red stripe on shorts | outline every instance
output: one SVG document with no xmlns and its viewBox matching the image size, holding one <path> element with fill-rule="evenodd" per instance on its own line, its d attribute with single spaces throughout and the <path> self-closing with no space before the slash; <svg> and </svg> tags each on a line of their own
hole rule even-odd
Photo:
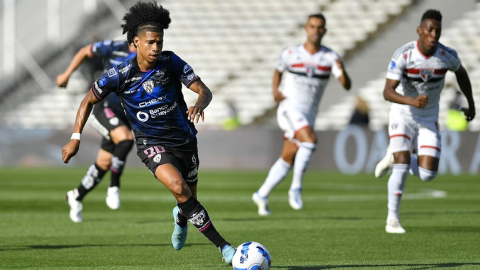
<svg viewBox="0 0 480 270">
<path fill-rule="evenodd" d="M 390 139 L 394 137 L 404 137 L 408 139 L 409 140 L 410 140 L 412 139 L 408 136 L 404 134 L 395 134 L 397 135 L 393 135 L 388 138 Z"/>
<path fill-rule="evenodd" d="M 431 146 L 427 146 L 423 145 L 425 146 L 420 146 L 420 148 L 431 148 L 437 150 L 439 152 L 441 152 L 441 149 L 437 148 L 439 147 Z"/>
</svg>

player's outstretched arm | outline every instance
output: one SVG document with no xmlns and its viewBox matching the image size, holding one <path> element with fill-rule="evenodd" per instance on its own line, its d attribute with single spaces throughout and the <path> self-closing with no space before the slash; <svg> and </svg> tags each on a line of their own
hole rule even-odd
<svg viewBox="0 0 480 270">
<path fill-rule="evenodd" d="M 400 82 L 396 80 L 388 79 L 387 78 L 383 94 L 385 100 L 396 103 L 410 105 L 419 108 L 423 108 L 427 105 L 428 101 L 428 97 L 424 95 L 419 95 L 415 98 L 401 95 L 396 92 L 395 90 L 397 86 L 398 86 Z"/>
<path fill-rule="evenodd" d="M 350 90 L 351 86 L 351 80 L 348 74 L 344 68 L 344 66 L 340 59 L 335 59 L 335 61 L 340 71 L 342 71 L 342 73 L 338 78 L 339 81 L 344 88 L 346 90 Z"/>
<path fill-rule="evenodd" d="M 91 44 L 80 49 L 74 57 L 70 63 L 68 67 L 63 73 L 58 75 L 56 79 L 57 86 L 62 87 L 66 87 L 66 86 L 71 75 L 83 62 L 86 58 L 94 57 L 93 56 L 91 51 L 93 45 Z"/>
<path fill-rule="evenodd" d="M 81 103 L 77 113 L 74 128 L 74 134 L 81 134 L 89 116 L 94 104 L 100 101 L 93 94 L 92 88 L 84 98 Z M 80 142 L 80 137 L 74 138 L 73 134 L 72 137 L 68 143 L 62 148 L 62 160 L 64 163 L 68 163 L 71 157 L 75 156 L 79 148 Z"/>
<path fill-rule="evenodd" d="M 464 108 L 463 107 L 462 112 L 463 110 L 466 117 L 466 120 L 469 121 L 473 120 L 476 114 L 475 104 L 474 101 L 472 91 L 471 83 L 467 72 L 463 66 L 461 66 L 455 73 L 460 90 L 462 91 L 466 98 L 468 102 L 468 108 Z"/>
<path fill-rule="evenodd" d="M 187 119 L 193 122 L 198 123 L 199 118 L 201 117 L 203 123 L 204 119 L 204 111 L 211 101 L 212 99 L 212 93 L 208 87 L 200 80 L 199 80 L 190 85 L 189 89 L 195 92 L 199 95 L 196 103 L 188 109 L 187 114 Z"/>
</svg>

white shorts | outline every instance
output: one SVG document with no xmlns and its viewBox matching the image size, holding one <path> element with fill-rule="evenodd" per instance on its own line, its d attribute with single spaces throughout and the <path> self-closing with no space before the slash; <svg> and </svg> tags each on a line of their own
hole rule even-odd
<svg viewBox="0 0 480 270">
<path fill-rule="evenodd" d="M 311 120 L 307 116 L 300 112 L 296 110 L 286 108 L 287 106 L 282 105 L 282 102 L 277 109 L 277 121 L 280 127 L 284 133 L 284 137 L 292 141 L 293 141 L 297 132 L 302 129 L 308 127 L 313 127 L 315 119 Z"/>
<path fill-rule="evenodd" d="M 417 119 L 413 116 L 399 112 L 400 111 L 390 110 L 389 117 L 389 129 L 388 127 L 391 148 L 393 153 L 404 151 L 410 151 L 412 148 L 412 141 L 413 143 L 413 147 L 416 148 L 418 156 L 432 156 L 438 158 L 440 157 L 441 149 L 441 137 L 436 118 L 428 119 L 423 118 Z"/>
</svg>

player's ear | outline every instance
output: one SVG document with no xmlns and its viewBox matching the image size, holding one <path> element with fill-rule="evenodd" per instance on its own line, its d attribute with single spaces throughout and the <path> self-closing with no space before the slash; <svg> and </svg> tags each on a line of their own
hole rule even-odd
<svg viewBox="0 0 480 270">
<path fill-rule="evenodd" d="M 417 34 L 420 35 L 421 35 L 422 31 L 422 29 L 421 25 L 417 27 Z"/>
<path fill-rule="evenodd" d="M 133 39 L 133 44 L 137 49 L 139 41 L 139 40 L 138 36 L 135 36 Z"/>
</svg>

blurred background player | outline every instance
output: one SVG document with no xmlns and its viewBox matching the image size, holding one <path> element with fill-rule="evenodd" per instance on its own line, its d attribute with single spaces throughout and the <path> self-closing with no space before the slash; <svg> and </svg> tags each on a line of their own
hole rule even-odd
<svg viewBox="0 0 480 270">
<path fill-rule="evenodd" d="M 96 160 L 89 168 L 86 174 L 81 181 L 80 185 L 67 193 L 67 201 L 70 207 L 70 217 L 73 222 L 83 222 L 82 211 L 83 207 L 82 202 L 85 196 L 99 184 L 107 171 L 111 171 L 110 185 L 107 192 L 106 205 L 113 210 L 120 208 L 120 180 L 126 161 L 127 156 L 133 145 L 133 135 L 129 124 L 119 99 L 116 95 L 111 95 L 94 106 L 92 118 L 94 127 L 103 137 Z M 74 57 L 65 72 L 57 76 L 56 82 L 59 87 L 66 87 L 69 79 L 73 72 L 88 58 L 96 57 L 103 58 L 105 71 L 119 64 L 132 57 L 136 54 L 136 49 L 133 44 L 129 45 L 126 41 L 121 41 L 103 40 L 86 46 L 80 49 Z"/>
<path fill-rule="evenodd" d="M 390 144 L 383 160 L 378 163 L 375 173 L 377 178 L 383 176 L 391 167 L 392 173 L 388 182 L 388 214 L 386 223 L 386 233 L 406 233 L 405 229 L 401 226 L 399 211 L 407 176 L 409 172 L 424 181 L 431 181 L 437 174 L 441 148 L 441 138 L 439 130 L 438 119 L 440 94 L 444 87 L 445 75 L 448 70 L 455 72 L 459 87 L 464 94 L 468 102 L 468 108 L 463 110 L 468 122 L 475 118 L 475 108 L 470 81 L 468 75 L 459 58 L 456 51 L 439 43 L 442 25 L 442 14 L 436 10 L 427 10 L 422 16 L 420 26 L 417 26 L 418 40 L 412 41 L 401 47 L 394 53 L 388 69 L 386 83 L 383 94 L 385 99 L 392 102 L 389 117 L 389 130 Z M 413 140 L 416 154 L 410 154 Z"/>
<path fill-rule="evenodd" d="M 297 210 L 303 208 L 302 193 L 302 184 L 304 175 L 316 146 L 317 139 L 313 130 L 320 100 L 331 73 L 337 78 L 345 89 L 349 90 L 351 86 L 351 81 L 343 65 L 342 60 L 339 55 L 330 49 L 321 45 L 321 41 L 327 30 L 325 17 L 321 14 L 309 15 L 305 28 L 307 39 L 305 43 L 287 48 L 280 55 L 273 77 L 273 98 L 279 105 L 277 112 L 277 120 L 280 127 L 284 132 L 284 146 L 280 157 L 271 168 L 265 181 L 258 191 L 253 194 L 252 199 L 257 205 L 259 215 L 269 215 L 268 197 L 270 193 L 286 176 L 293 164 L 293 179 L 288 193 L 290 206 Z M 279 86 L 284 72 L 286 72 L 283 91 L 279 91 Z"/>
<path fill-rule="evenodd" d="M 212 94 L 210 90 L 193 71 L 192 67 L 171 51 L 163 51 L 164 29 L 168 28 L 171 21 L 169 11 L 154 2 L 137 2 L 124 17 L 123 33 L 127 33 L 127 40 L 137 48 L 137 55 L 121 64 L 110 69 L 98 80 L 84 98 L 78 111 L 71 140 L 62 148 L 62 159 L 66 164 L 77 152 L 80 145 L 80 135 L 85 125 L 93 105 L 104 99 L 111 94 L 119 96 L 135 135 L 137 154 L 145 165 L 160 182 L 168 188 L 176 200 L 177 206 L 172 210 L 175 221 L 172 242 L 173 247 L 178 250 L 184 247 L 188 232 L 187 220 L 189 221 L 218 248 L 227 264 L 231 263 L 235 250 L 218 232 L 214 226 L 207 211 L 196 198 L 197 194 L 198 173 L 199 163 L 195 123 L 204 118 L 204 109 L 210 104 Z M 182 92 L 182 84 L 199 95 L 193 106 L 187 107 Z"/>
</svg>

